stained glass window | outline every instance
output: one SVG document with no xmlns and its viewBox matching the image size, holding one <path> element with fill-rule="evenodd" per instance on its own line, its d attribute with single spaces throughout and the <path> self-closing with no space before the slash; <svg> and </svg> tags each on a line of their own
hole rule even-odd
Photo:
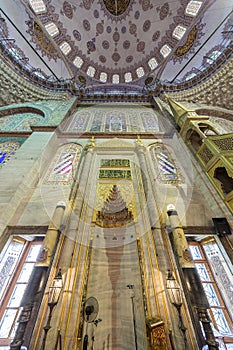
<svg viewBox="0 0 233 350">
<path fill-rule="evenodd" d="M 12 240 L 0 264 L 0 277 L 1 275 L 0 284 L 0 297 L 1 299 L 3 293 L 4 293 L 6 286 L 14 270 L 24 246 L 23 242 L 15 240 Z"/>
<path fill-rule="evenodd" d="M 43 1 L 44 0 L 29 0 L 31 6 L 35 12 L 36 13 L 41 13 L 46 11 L 46 7 Z"/>
<path fill-rule="evenodd" d="M 219 333 L 226 334 L 232 334 L 232 332 L 231 332 L 225 316 L 223 310 L 214 308 L 211 308 L 213 315 L 218 326 L 218 329 Z"/>
<path fill-rule="evenodd" d="M 102 82 L 106 82 L 107 80 L 107 73 L 105 72 L 101 72 L 100 77 L 100 81 Z"/>
<path fill-rule="evenodd" d="M 44 179 L 43 183 L 45 184 L 64 185 L 68 185 L 72 183 L 76 170 L 81 152 L 81 146 L 73 143 L 74 144 L 68 144 L 61 147 L 57 152 L 52 162 Z"/>
<path fill-rule="evenodd" d="M 125 79 L 126 84 L 127 82 L 131 82 L 132 80 L 132 76 L 131 72 L 126 72 L 128 73 L 125 73 L 124 77 Z"/>
<path fill-rule="evenodd" d="M 166 44 L 160 49 L 160 52 L 165 59 L 170 53 L 172 49 Z"/>
<path fill-rule="evenodd" d="M 172 35 L 179 40 L 182 38 L 186 31 L 186 28 L 180 25 L 178 25 L 174 30 Z"/>
<path fill-rule="evenodd" d="M 6 339 L 9 343 L 14 336 L 18 324 L 17 322 L 21 309 L 20 305 L 35 264 L 40 251 L 42 242 L 28 242 L 19 237 L 14 237 L 10 243 L 0 263 L 0 272 L 1 276 L 0 285 L 0 302 L 2 306 L 0 313 L 0 345 L 2 345 L 2 340 L 6 345 Z M 15 275 L 17 270 L 17 276 Z"/>
<path fill-rule="evenodd" d="M 54 37 L 55 35 L 59 34 L 59 30 L 56 24 L 52 22 L 51 22 L 47 24 L 46 23 L 45 27 L 47 31 L 50 35 L 50 36 Z"/>
<path fill-rule="evenodd" d="M 68 55 L 71 50 L 71 49 L 70 45 L 66 42 L 63 42 L 60 46 L 61 51 L 65 54 L 63 55 Z"/>
<path fill-rule="evenodd" d="M 191 16 L 196 16 L 201 7 L 203 2 L 201 1 L 191 0 L 188 4 L 186 8 L 186 14 L 187 14 Z"/>
<path fill-rule="evenodd" d="M 113 74 L 112 79 L 112 83 L 117 84 L 119 84 L 119 75 L 117 74 Z"/>
<path fill-rule="evenodd" d="M 215 330 L 223 335 L 232 335 L 232 321 L 227 310 L 227 302 L 231 309 L 233 295 L 231 288 L 232 284 L 231 281 L 232 277 L 230 271 L 228 271 L 227 265 L 215 241 L 209 241 L 211 242 L 200 244 L 191 242 L 189 247 L 193 258 L 207 298 L 210 306 L 209 312 L 215 332 Z M 224 300 L 222 293 L 224 294 Z"/>
<path fill-rule="evenodd" d="M 196 260 L 201 260 L 202 258 L 202 254 L 200 249 L 199 246 L 195 245 L 190 245 L 190 247 L 189 248 L 193 259 Z"/>
<path fill-rule="evenodd" d="M 201 281 L 206 282 L 210 282 L 210 278 L 207 267 L 205 263 L 196 263 L 196 267 L 198 272 L 201 279 Z"/>
<path fill-rule="evenodd" d="M 136 73 L 138 77 L 139 78 L 143 77 L 145 73 L 143 67 L 139 67 L 136 69 Z"/>
<path fill-rule="evenodd" d="M 20 143 L 18 142 L 13 142 L 9 141 L 9 142 L 0 143 L 0 168 L 9 161 L 11 157 L 15 154 L 16 150 L 20 147 Z"/>
<path fill-rule="evenodd" d="M 89 66 L 86 73 L 87 73 L 88 76 L 93 77 L 94 77 L 94 76 L 96 69 L 94 67 L 90 66 Z"/>
<path fill-rule="evenodd" d="M 83 59 L 81 57 L 77 56 L 76 57 L 73 62 L 73 63 L 77 68 L 81 68 L 83 64 Z"/>
<path fill-rule="evenodd" d="M 176 184 L 179 182 L 183 182 L 183 179 L 178 168 L 175 163 L 171 155 L 167 149 L 164 145 L 160 144 L 153 147 L 153 153 L 155 157 L 156 162 L 156 166 L 159 172 L 159 174 L 158 178 L 161 182 L 169 184 Z"/>
<path fill-rule="evenodd" d="M 151 70 L 154 70 L 158 65 L 158 64 L 155 58 L 153 56 L 148 62 L 148 64 Z"/>
<path fill-rule="evenodd" d="M 215 50 L 211 52 L 212 53 L 207 54 L 206 62 L 209 64 L 211 64 L 221 55 L 221 51 Z"/>
</svg>

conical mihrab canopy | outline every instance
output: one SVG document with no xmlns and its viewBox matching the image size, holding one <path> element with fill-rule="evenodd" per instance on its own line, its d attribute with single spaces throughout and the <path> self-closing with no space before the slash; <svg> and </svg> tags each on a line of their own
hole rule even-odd
<svg viewBox="0 0 233 350">
<path fill-rule="evenodd" d="M 117 189 L 117 185 L 113 185 L 113 187 L 110 192 L 108 197 L 104 203 L 102 210 L 98 212 L 96 219 L 96 224 L 102 227 L 116 227 L 123 226 L 132 221 L 133 221 L 133 216 L 131 210 L 130 212 L 126 206 L 126 202 L 123 199 L 118 188 Z"/>
</svg>

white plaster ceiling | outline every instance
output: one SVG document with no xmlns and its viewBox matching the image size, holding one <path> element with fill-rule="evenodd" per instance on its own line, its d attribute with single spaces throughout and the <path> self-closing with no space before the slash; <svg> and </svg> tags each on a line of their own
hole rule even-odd
<svg viewBox="0 0 233 350">
<path fill-rule="evenodd" d="M 54 79 L 73 79 L 77 86 L 83 83 L 87 86 L 106 85 L 131 87 L 135 86 L 144 87 L 147 77 L 164 81 L 182 80 L 193 70 L 205 63 L 212 50 L 222 51 L 224 47 L 228 45 L 232 29 L 232 0 L 100 0 L 0 0 L 2 10 L 0 14 L 3 19 L 0 23 L 2 27 L 1 36 L 10 39 L 15 39 L 14 46 L 20 51 L 20 55 L 28 57 L 30 66 L 37 68 Z M 36 12 L 36 4 L 41 2 L 45 5 L 43 11 Z M 192 13 L 194 8 L 199 8 L 196 14 Z M 207 64 L 212 63 L 210 58 Z"/>
</svg>

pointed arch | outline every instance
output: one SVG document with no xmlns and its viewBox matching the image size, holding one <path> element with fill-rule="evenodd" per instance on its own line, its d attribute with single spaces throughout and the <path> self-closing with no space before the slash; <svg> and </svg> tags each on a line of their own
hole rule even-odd
<svg viewBox="0 0 233 350">
<path fill-rule="evenodd" d="M 158 144 L 155 144 L 151 147 L 152 155 L 154 162 L 155 171 L 159 173 L 158 179 L 162 182 L 168 184 L 176 184 L 180 182 L 184 182 L 183 178 L 181 175 L 180 170 L 176 164 L 171 154 L 165 145 L 161 143 L 156 143 Z"/>
<path fill-rule="evenodd" d="M 62 146 L 58 149 L 44 178 L 43 184 L 64 185 L 68 185 L 72 183 L 74 176 L 79 160 L 81 154 L 82 148 L 81 146 L 75 143 L 70 143 Z"/>
</svg>

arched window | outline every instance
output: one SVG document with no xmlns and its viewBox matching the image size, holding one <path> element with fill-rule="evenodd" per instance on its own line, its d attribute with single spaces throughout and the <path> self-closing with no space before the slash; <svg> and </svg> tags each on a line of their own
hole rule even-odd
<svg viewBox="0 0 233 350">
<path fill-rule="evenodd" d="M 57 152 L 48 170 L 43 182 L 44 184 L 67 185 L 71 184 L 73 180 L 81 152 L 82 147 L 80 145 L 73 143 L 67 144 L 61 147 Z"/>
<path fill-rule="evenodd" d="M 209 313 L 212 322 L 214 334 L 217 338 L 217 340 L 224 343 L 225 347 L 221 347 L 221 349 L 228 349 L 227 344 L 232 346 L 233 342 L 233 328 L 232 317 L 231 317 L 233 301 L 232 284 L 232 274 L 228 266 L 228 263 L 214 238 L 211 238 L 204 240 L 200 243 L 196 242 L 190 242 L 189 247 L 199 275 L 210 306 Z"/>
<path fill-rule="evenodd" d="M 9 345 L 14 337 L 17 327 L 17 323 L 21 309 L 21 301 L 27 286 L 40 250 L 42 244 L 41 240 L 28 241 L 22 238 L 23 237 L 14 236 L 8 246 L 1 258 L 0 263 L 0 273 L 1 277 L 0 284 L 0 301 L 1 305 L 0 316 L 0 346 Z"/>
<path fill-rule="evenodd" d="M 175 163 L 171 155 L 167 149 L 163 144 L 158 144 L 160 145 L 155 145 L 153 148 L 153 156 L 154 154 L 156 164 L 155 165 L 156 170 L 159 172 L 159 177 L 158 177 L 161 182 L 168 184 L 176 184 L 179 182 L 183 182 L 183 179 L 178 168 Z"/>
<path fill-rule="evenodd" d="M 13 156 L 18 148 L 21 146 L 20 142 L 11 141 L 7 141 L 7 142 L 0 143 L 0 168 L 1 168 L 10 160 L 11 156 Z"/>
<path fill-rule="evenodd" d="M 29 2 L 32 8 L 35 12 L 36 13 L 42 13 L 46 11 L 46 7 L 43 0 L 29 0 Z"/>
</svg>

